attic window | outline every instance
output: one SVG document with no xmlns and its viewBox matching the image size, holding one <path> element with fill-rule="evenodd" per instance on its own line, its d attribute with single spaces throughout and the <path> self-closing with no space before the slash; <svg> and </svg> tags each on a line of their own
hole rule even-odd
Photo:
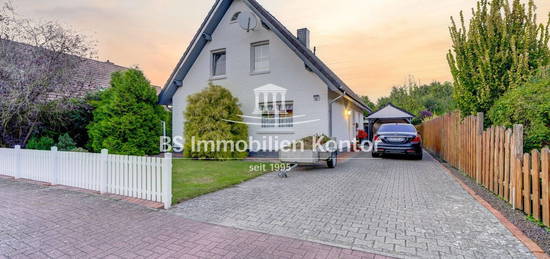
<svg viewBox="0 0 550 259">
<path fill-rule="evenodd" d="M 234 14 L 233 15 L 231 19 L 231 23 L 235 23 L 236 22 L 238 18 L 241 13 L 240 11 L 238 12 L 237 12 Z"/>
</svg>

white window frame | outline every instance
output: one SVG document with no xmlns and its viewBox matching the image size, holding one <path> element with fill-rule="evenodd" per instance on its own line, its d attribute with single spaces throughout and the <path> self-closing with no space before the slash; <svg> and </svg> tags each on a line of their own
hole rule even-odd
<svg viewBox="0 0 550 259">
<path fill-rule="evenodd" d="M 285 108 L 283 111 L 282 102 L 277 100 L 276 104 L 279 111 L 275 112 L 273 109 L 264 111 L 262 114 L 261 127 L 263 129 L 294 129 L 294 101 L 285 101 Z M 289 114 L 287 112 L 286 106 L 288 106 L 289 104 L 292 108 L 292 112 Z M 267 107 L 273 107 L 273 102 L 267 102 Z M 260 103 L 260 108 L 263 110 L 265 103 Z M 263 117 L 271 114 L 272 118 L 265 118 Z M 289 117 L 284 115 L 290 115 Z"/>
<path fill-rule="evenodd" d="M 227 67 L 227 53 L 226 49 L 219 49 L 211 51 L 211 59 L 210 72 L 210 76 L 212 80 L 218 79 L 222 79 L 227 77 L 227 72 L 228 74 Z M 225 72 L 224 74 L 217 75 L 215 74 L 216 68 L 215 55 L 220 53 L 224 53 L 225 57 L 225 64 L 224 62 L 225 70 L 224 68 Z"/>
<path fill-rule="evenodd" d="M 251 44 L 251 48 L 250 54 L 251 52 L 250 59 L 250 70 L 251 75 L 264 74 L 270 73 L 271 65 L 271 59 L 270 42 L 268 41 L 259 41 L 261 42 L 256 42 Z M 260 47 L 261 46 L 267 46 L 267 62 L 268 66 L 266 69 L 258 70 L 256 68 L 256 52 L 255 54 L 256 47 Z"/>
</svg>

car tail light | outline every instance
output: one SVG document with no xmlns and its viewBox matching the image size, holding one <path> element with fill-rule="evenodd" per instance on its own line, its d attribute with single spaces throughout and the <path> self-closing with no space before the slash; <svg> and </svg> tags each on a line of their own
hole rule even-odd
<svg viewBox="0 0 550 259">
<path fill-rule="evenodd" d="M 410 142 L 415 143 L 420 143 L 422 140 L 420 135 L 418 135 Z"/>
<path fill-rule="evenodd" d="M 378 135 L 374 137 L 374 141 L 377 142 L 375 141 L 380 141 L 380 139 Z"/>
</svg>

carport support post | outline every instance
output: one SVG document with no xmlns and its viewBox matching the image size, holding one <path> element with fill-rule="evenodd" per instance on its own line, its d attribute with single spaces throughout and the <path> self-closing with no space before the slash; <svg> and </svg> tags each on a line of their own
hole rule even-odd
<svg viewBox="0 0 550 259">
<path fill-rule="evenodd" d="M 368 137 L 371 142 L 373 141 L 374 135 L 373 137 L 374 132 L 373 128 L 374 124 L 374 119 L 369 119 L 368 133 Z"/>
<path fill-rule="evenodd" d="M 15 167 L 14 178 L 17 179 L 21 177 L 21 169 L 22 171 L 21 164 L 21 155 L 22 157 L 21 151 L 21 147 L 20 145 L 16 145 L 15 147 L 14 145 L 15 155 Z"/>
<path fill-rule="evenodd" d="M 171 206 L 172 198 L 172 153 L 164 153 L 164 157 L 162 163 L 162 182 L 163 198 L 164 208 L 168 210 Z"/>
<path fill-rule="evenodd" d="M 104 195 L 107 191 L 108 180 L 107 175 L 107 165 L 108 155 L 108 151 L 107 149 L 103 149 L 101 150 L 100 161 L 100 193 Z"/>
<path fill-rule="evenodd" d="M 53 185 L 59 184 L 58 174 L 59 168 L 59 155 L 58 148 L 54 146 L 52 147 L 51 148 L 52 160 L 52 164 L 50 178 L 50 183 Z"/>
</svg>

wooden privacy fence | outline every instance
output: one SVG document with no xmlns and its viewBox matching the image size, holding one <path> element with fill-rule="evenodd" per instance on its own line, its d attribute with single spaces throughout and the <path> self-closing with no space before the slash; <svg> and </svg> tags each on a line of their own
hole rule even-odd
<svg viewBox="0 0 550 259">
<path fill-rule="evenodd" d="M 528 215 L 532 215 L 536 219 L 542 221 L 546 226 L 550 226 L 550 194 L 549 173 L 550 153 L 547 147 L 540 151 L 534 150 L 529 154 L 523 154 L 523 125 L 514 125 L 513 129 L 507 129 L 501 126 L 493 127 L 484 130 L 483 126 L 484 118 L 483 113 L 463 118 L 456 112 L 425 122 L 420 128 L 425 148 L 437 155 L 454 167 L 459 169 L 465 173 L 492 192 L 510 203 L 514 208 L 522 210 Z"/>
<path fill-rule="evenodd" d="M 101 154 L 93 153 L 61 152 L 54 146 L 51 151 L 27 150 L 17 146 L 13 149 L 0 148 L 0 174 L 11 176 L 15 178 L 21 178 L 45 182 L 57 185 L 62 185 L 97 191 L 101 193 L 110 193 L 163 203 L 165 208 L 170 208 L 172 195 L 172 163 L 171 154 L 166 154 L 164 158 L 115 155 L 110 155 L 107 150 L 103 150 Z"/>
</svg>

